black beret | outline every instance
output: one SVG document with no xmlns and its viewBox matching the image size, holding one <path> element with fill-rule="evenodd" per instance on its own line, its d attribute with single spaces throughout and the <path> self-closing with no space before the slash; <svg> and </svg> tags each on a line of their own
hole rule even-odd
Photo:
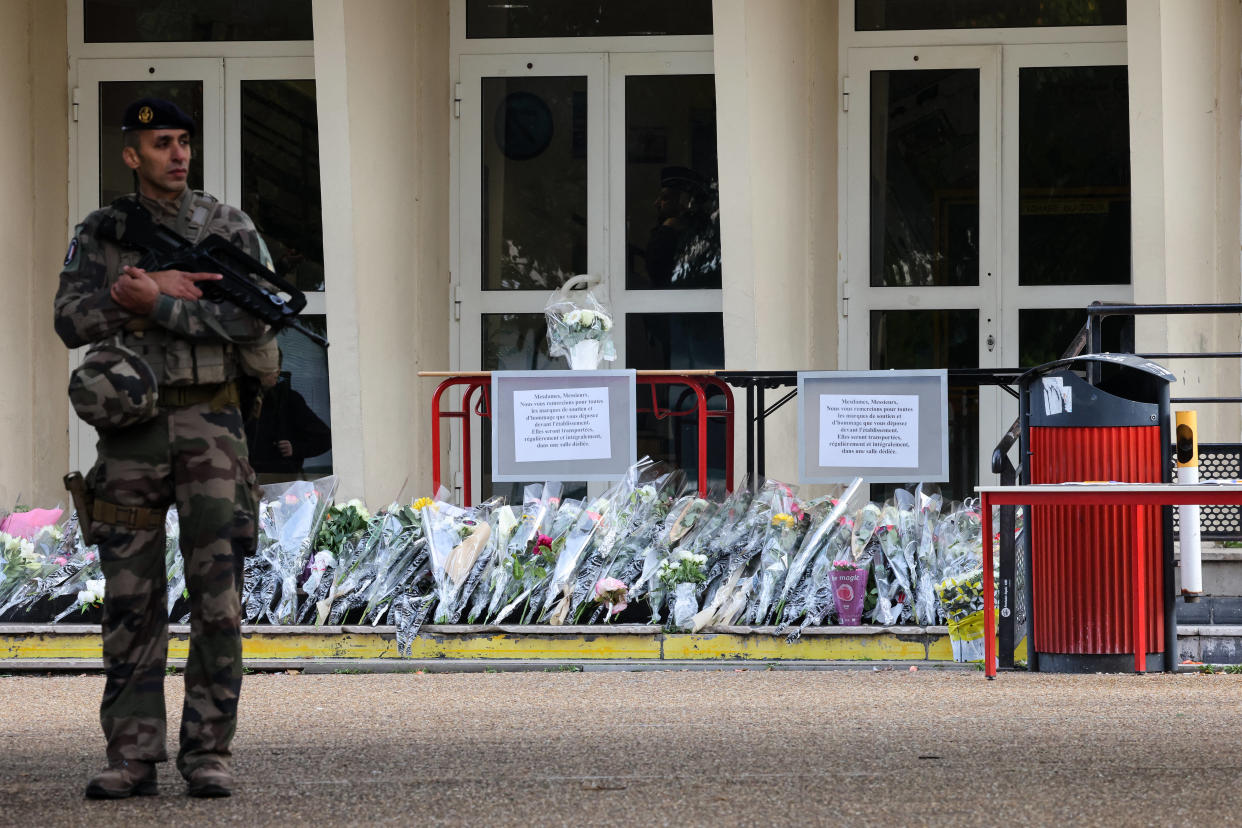
<svg viewBox="0 0 1242 828">
<path fill-rule="evenodd" d="M 122 120 L 122 131 L 172 129 L 183 129 L 194 135 L 196 128 L 194 120 L 173 102 L 155 98 L 143 98 L 133 102 L 126 108 Z"/>
</svg>

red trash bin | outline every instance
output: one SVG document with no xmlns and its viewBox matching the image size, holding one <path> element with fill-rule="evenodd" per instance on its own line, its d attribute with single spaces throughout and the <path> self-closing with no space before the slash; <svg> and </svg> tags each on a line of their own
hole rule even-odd
<svg viewBox="0 0 1242 828">
<path fill-rule="evenodd" d="M 1146 616 L 1143 621 L 1148 658 L 1164 655 L 1165 669 L 1173 669 L 1175 627 L 1171 577 L 1171 523 L 1167 507 L 1089 506 L 1031 506 L 1026 525 L 1032 639 L 1028 641 L 1032 669 L 1055 672 L 1119 672 L 1133 670 L 1132 634 L 1136 548 L 1146 549 Z M 1047 484 L 1077 481 L 1170 482 L 1169 371 L 1132 355 L 1100 354 L 1063 360 L 1033 369 L 1021 378 L 1023 483 Z M 1099 363 L 1103 378 L 1094 385 L 1071 370 L 1072 363 Z"/>
</svg>

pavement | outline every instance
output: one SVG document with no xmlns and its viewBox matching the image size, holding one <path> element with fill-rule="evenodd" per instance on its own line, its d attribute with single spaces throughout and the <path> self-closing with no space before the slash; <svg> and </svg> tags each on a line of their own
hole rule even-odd
<svg viewBox="0 0 1242 828">
<path fill-rule="evenodd" d="M 1074 675 L 1006 673 L 989 682 L 979 672 L 886 666 L 880 670 L 791 671 L 724 668 L 716 671 L 407 673 L 266 673 L 246 676 L 234 752 L 237 790 L 230 800 L 189 800 L 171 763 L 161 766 L 161 796 L 113 802 L 85 801 L 81 789 L 104 757 L 96 710 L 103 683 L 100 674 L 0 676 L 0 825 L 355 825 L 366 824 L 469 825 L 1021 825 L 1233 825 L 1242 822 L 1237 792 L 1242 781 L 1242 674 Z M 181 678 L 168 676 L 170 751 L 180 722 Z"/>
</svg>

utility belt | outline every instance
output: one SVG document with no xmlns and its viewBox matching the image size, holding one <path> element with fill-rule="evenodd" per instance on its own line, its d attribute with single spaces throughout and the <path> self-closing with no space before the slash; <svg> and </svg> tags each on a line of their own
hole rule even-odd
<svg viewBox="0 0 1242 828">
<path fill-rule="evenodd" d="M 160 385 L 158 393 L 158 405 L 167 408 L 180 408 L 205 403 L 209 403 L 213 411 L 219 411 L 228 406 L 240 407 L 241 399 L 237 381 L 228 382 L 198 385 L 172 386 Z"/>
<path fill-rule="evenodd" d="M 119 526 L 137 530 L 154 530 L 164 525 L 166 509 L 155 509 L 143 507 L 123 506 L 96 499 L 92 503 L 91 520 L 113 526 Z"/>
<path fill-rule="evenodd" d="M 65 476 L 64 481 L 66 488 L 70 493 L 77 513 L 79 525 L 83 539 L 87 545 L 94 545 L 98 540 L 91 530 L 91 521 L 137 530 L 156 530 L 163 526 L 167 509 L 132 506 L 124 506 L 95 498 L 91 491 L 87 489 L 83 476 L 75 471 Z"/>
</svg>

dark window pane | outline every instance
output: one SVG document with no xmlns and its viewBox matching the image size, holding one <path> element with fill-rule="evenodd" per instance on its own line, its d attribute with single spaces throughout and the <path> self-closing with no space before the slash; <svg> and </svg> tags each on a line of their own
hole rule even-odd
<svg viewBox="0 0 1242 828">
<path fill-rule="evenodd" d="M 712 34 L 711 0 L 632 0 L 605 2 L 584 2 L 580 0 L 525 0 L 520 3 L 508 3 L 495 0 L 466 0 L 466 26 L 468 38 L 628 36 Z"/>
<path fill-rule="evenodd" d="M 191 142 L 192 154 L 187 182 L 189 187 L 199 189 L 203 187 L 202 153 L 203 91 L 201 81 L 108 81 L 99 83 L 99 205 L 109 204 L 119 196 L 134 192 L 135 186 L 133 173 L 122 161 L 123 136 L 120 128 L 124 110 L 129 104 L 142 97 L 157 97 L 174 102 L 195 120 L 199 127 Z"/>
<path fill-rule="evenodd" d="M 277 337 L 282 357 L 279 379 L 265 391 L 259 418 L 247 425 L 246 432 L 251 464 L 263 483 L 316 478 L 332 473 L 330 396 L 327 358 L 326 351 L 297 332 L 285 329 Z M 304 315 L 299 320 L 312 331 L 326 337 L 326 318 L 322 315 Z M 291 455 L 286 457 L 280 446 L 280 441 L 288 441 Z"/>
<path fill-rule="evenodd" d="M 145 0 L 83 0 L 84 38 L 87 43 L 146 42 L 252 41 L 259 40 L 313 40 L 311 0 Z"/>
<path fill-rule="evenodd" d="M 1074 26 L 1126 25 L 1126 0 L 855 0 L 855 31 Z"/>
<path fill-rule="evenodd" d="M 1066 309 L 1019 309 L 1019 367 L 1032 367 L 1061 359 L 1087 320 L 1085 309 L 1070 308 Z M 1133 318 L 1115 317 L 1104 317 L 1102 328 L 1102 350 L 1106 352 L 1121 352 L 1132 349 L 1133 335 Z"/>
<path fill-rule="evenodd" d="M 487 290 L 551 290 L 573 276 L 587 271 L 587 88 L 585 76 L 562 77 L 482 78 L 482 179 L 482 289 Z"/>
<path fill-rule="evenodd" d="M 641 370 L 697 369 L 724 368 L 723 316 L 719 312 L 626 314 L 626 367 Z M 695 413 L 698 401 L 693 390 L 685 385 L 655 386 L 654 393 L 641 383 L 638 389 L 639 412 L 636 419 L 638 455 L 669 461 L 684 470 L 691 484 L 697 484 L 698 456 L 698 429 Z M 722 420 L 709 419 L 707 434 L 708 482 L 723 484 L 727 434 Z M 718 393 L 708 393 L 706 401 L 709 410 L 723 410 L 725 399 Z M 686 413 L 668 415 L 669 411 Z"/>
<path fill-rule="evenodd" d="M 979 72 L 975 69 L 878 71 L 871 72 L 871 148 L 870 283 L 876 287 L 978 285 L 979 179 Z"/>
<path fill-rule="evenodd" d="M 482 370 L 525 370 L 564 369 L 568 367 L 564 359 L 548 357 L 546 322 L 544 314 L 523 313 L 519 314 L 481 314 L 482 344 Z M 482 500 L 497 495 L 504 495 L 509 503 L 521 504 L 525 483 L 497 483 L 492 481 L 491 422 L 489 416 L 481 419 L 481 443 L 480 450 L 481 482 L 477 499 Z M 566 482 L 562 496 L 566 498 L 585 498 L 586 484 Z M 544 481 L 526 481 L 531 483 Z"/>
<path fill-rule="evenodd" d="M 712 75 L 656 75 L 626 77 L 626 276 L 628 289 L 665 288 L 721 288 L 718 174 L 717 169 L 715 82 Z"/>
<path fill-rule="evenodd" d="M 978 311 L 974 309 L 913 311 L 873 310 L 870 315 L 870 366 L 871 370 L 898 369 L 978 368 Z M 979 393 L 976 385 L 958 386 L 950 384 L 948 391 L 949 462 L 950 472 L 945 494 L 959 500 L 972 496 L 978 483 Z M 886 496 L 883 489 L 877 487 L 871 496 L 881 499 Z"/>
<path fill-rule="evenodd" d="M 314 80 L 255 80 L 241 82 L 241 176 L 243 208 L 255 223 L 271 253 L 278 272 L 304 291 L 324 291 L 323 243 L 315 85 Z"/>
<path fill-rule="evenodd" d="M 1130 284 L 1131 206 L 1127 67 L 1123 66 L 1021 68 L 1019 72 L 1019 178 L 1020 184 L 1019 283 L 1023 285 L 1094 284 Z"/>
<path fill-rule="evenodd" d="M 524 313 L 520 314 L 481 314 L 482 340 L 482 361 L 481 370 L 526 370 L 567 369 L 568 365 L 563 358 L 552 359 L 548 354 L 546 317 L 542 314 Z"/>
</svg>

